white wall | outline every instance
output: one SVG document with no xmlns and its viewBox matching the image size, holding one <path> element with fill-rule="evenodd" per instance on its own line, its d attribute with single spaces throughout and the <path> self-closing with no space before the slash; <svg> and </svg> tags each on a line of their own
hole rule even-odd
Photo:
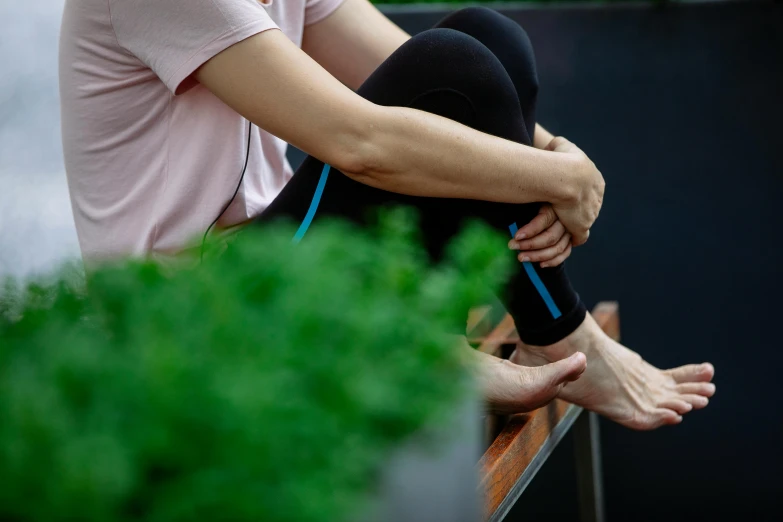
<svg viewBox="0 0 783 522">
<path fill-rule="evenodd" d="M 57 69 L 58 36 L 63 0 L 38 0 L 33 2 L 0 0 L 0 265 L 0 276 L 9 274 L 24 276 L 49 270 L 64 259 L 78 257 L 79 253 L 67 189 L 61 151 Z"/>
</svg>

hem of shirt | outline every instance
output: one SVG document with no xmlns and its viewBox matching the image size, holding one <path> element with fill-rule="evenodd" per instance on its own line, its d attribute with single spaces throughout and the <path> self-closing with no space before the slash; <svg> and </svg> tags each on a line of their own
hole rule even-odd
<svg viewBox="0 0 783 522">
<path fill-rule="evenodd" d="M 340 0 L 335 3 L 330 5 L 328 2 L 324 8 L 324 3 L 319 4 L 315 7 L 308 8 L 306 12 L 306 17 L 304 25 L 305 27 L 319 22 L 325 19 L 340 7 L 344 2 L 344 0 Z"/>
<path fill-rule="evenodd" d="M 182 83 L 192 75 L 199 67 L 224 50 L 250 37 L 265 31 L 280 28 L 271 20 L 254 20 L 237 28 L 233 28 L 212 40 L 203 46 L 192 56 L 176 69 L 164 82 L 173 94 L 181 94 L 180 89 Z"/>
</svg>

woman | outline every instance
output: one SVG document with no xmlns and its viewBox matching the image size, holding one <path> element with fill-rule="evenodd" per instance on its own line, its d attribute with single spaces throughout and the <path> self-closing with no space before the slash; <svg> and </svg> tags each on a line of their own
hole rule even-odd
<svg viewBox="0 0 783 522">
<path fill-rule="evenodd" d="M 446 18 L 436 28 L 411 38 L 363 0 L 66 0 L 61 37 L 61 89 L 65 161 L 80 244 L 86 261 L 121 255 L 158 255 L 181 250 L 192 236 L 253 221 L 261 223 L 283 216 L 302 223 L 295 239 L 303 239 L 312 220 L 336 215 L 362 223 L 368 209 L 387 204 L 405 204 L 419 209 L 423 238 L 435 258 L 466 218 L 478 218 L 514 236 L 508 247 L 519 252 L 520 266 L 503 295 L 523 342 L 510 363 L 487 357 L 481 361 L 487 398 L 497 410 L 516 411 L 534 408 L 558 395 L 632 428 L 647 429 L 681 422 L 683 413 L 705 406 L 714 391 L 712 365 L 690 365 L 662 372 L 601 332 L 572 288 L 562 265 L 572 248 L 585 242 L 602 203 L 604 182 L 594 165 L 576 146 L 536 125 L 535 108 L 538 86 L 531 44 L 521 27 L 488 9 L 465 9 Z M 286 141 L 311 154 L 294 175 L 284 158 Z"/>
</svg>

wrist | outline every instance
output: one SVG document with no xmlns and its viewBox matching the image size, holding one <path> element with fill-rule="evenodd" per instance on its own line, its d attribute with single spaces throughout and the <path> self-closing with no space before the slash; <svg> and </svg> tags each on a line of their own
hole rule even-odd
<svg viewBox="0 0 783 522">
<path fill-rule="evenodd" d="M 571 154 L 552 152 L 550 154 L 552 158 L 552 173 L 550 178 L 553 182 L 550 188 L 551 193 L 548 201 L 554 205 L 565 205 L 573 203 L 578 200 L 581 181 L 582 171 L 578 158 L 574 158 Z"/>
</svg>

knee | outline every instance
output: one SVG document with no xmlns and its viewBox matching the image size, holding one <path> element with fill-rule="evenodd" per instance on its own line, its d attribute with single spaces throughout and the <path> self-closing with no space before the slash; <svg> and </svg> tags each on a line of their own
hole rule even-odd
<svg viewBox="0 0 783 522">
<path fill-rule="evenodd" d="M 485 45 L 467 34 L 447 28 L 434 28 L 415 35 L 394 52 L 364 83 L 358 92 L 375 103 L 381 105 L 409 106 L 413 101 L 431 93 L 449 91 L 465 99 L 484 101 L 489 98 L 504 106 L 519 105 L 516 89 L 508 73 L 499 60 Z M 389 88 L 390 79 L 394 83 L 394 88 Z"/>
<path fill-rule="evenodd" d="M 447 16 L 436 27 L 452 29 L 469 35 L 481 42 L 500 58 L 513 77 L 519 76 L 532 89 L 538 89 L 538 81 L 535 64 L 535 57 L 531 41 L 526 31 L 516 22 L 494 10 L 484 7 L 478 6 L 461 9 Z"/>
<path fill-rule="evenodd" d="M 465 32 L 443 27 L 436 27 L 414 35 L 401 49 L 408 48 L 409 53 L 419 53 L 420 58 L 426 56 L 432 63 L 435 58 L 451 60 L 474 56 L 476 60 L 489 61 L 493 55 L 479 40 Z"/>
<path fill-rule="evenodd" d="M 483 42 L 489 42 L 497 40 L 513 41 L 518 45 L 532 49 L 527 32 L 518 23 L 506 16 L 490 8 L 479 6 L 474 6 L 461 9 L 452 13 L 439 22 L 436 27 L 449 28 L 468 34 Z"/>
<path fill-rule="evenodd" d="M 439 78 L 443 82 L 450 83 L 449 87 L 455 88 L 466 87 L 471 90 L 492 91 L 498 96 L 516 99 L 516 90 L 505 68 L 497 56 L 480 41 L 466 33 L 446 28 L 436 28 L 419 33 L 408 42 L 408 51 L 413 59 L 408 63 L 418 63 L 421 75 Z"/>
<path fill-rule="evenodd" d="M 487 76 L 494 76 L 505 71 L 502 64 L 497 57 L 480 41 L 466 33 L 446 28 L 434 28 L 415 35 L 400 48 L 401 59 L 405 60 L 409 65 L 413 64 L 424 73 L 430 75 L 465 75 L 479 72 Z"/>
<path fill-rule="evenodd" d="M 492 9 L 481 6 L 472 6 L 460 9 L 448 15 L 436 25 L 439 27 L 447 27 L 461 30 L 467 27 L 471 27 L 491 29 L 504 28 L 509 22 L 514 23 L 509 18 Z"/>
</svg>

